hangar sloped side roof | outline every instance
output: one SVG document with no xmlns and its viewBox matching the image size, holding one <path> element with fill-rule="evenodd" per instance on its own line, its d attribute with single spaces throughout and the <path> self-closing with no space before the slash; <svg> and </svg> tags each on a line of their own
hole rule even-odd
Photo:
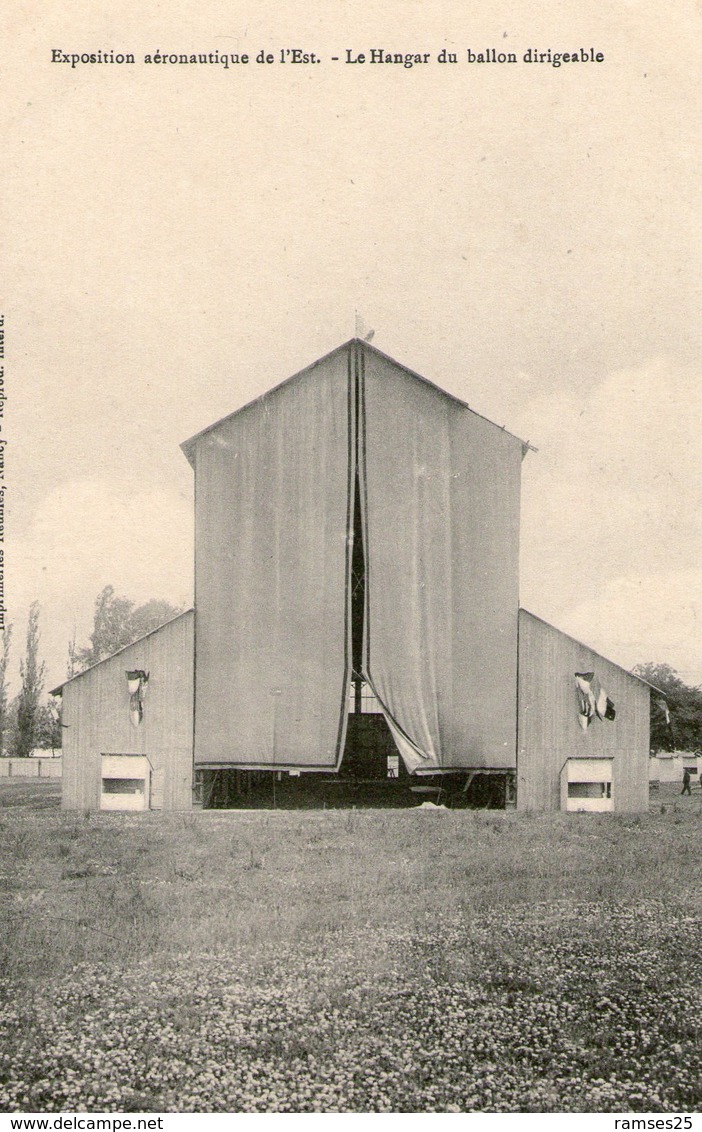
<svg viewBox="0 0 702 1132">
<path fill-rule="evenodd" d="M 194 615 L 194 609 L 190 608 L 175 616 L 142 636 L 118 649 L 113 653 L 89 666 L 73 676 L 67 679 L 55 688 L 49 691 L 50 695 L 60 695 L 66 685 L 80 679 L 100 666 L 105 664 L 127 650 L 169 627 L 182 618 Z"/>
<path fill-rule="evenodd" d="M 574 637 L 522 607 L 520 607 L 519 613 L 520 617 L 527 616 L 544 625 L 549 629 L 563 637 L 565 637 L 580 647 L 586 650 L 634 679 L 650 688 L 665 699 L 667 693 L 635 673 L 607 657 L 587 644 Z"/>
</svg>

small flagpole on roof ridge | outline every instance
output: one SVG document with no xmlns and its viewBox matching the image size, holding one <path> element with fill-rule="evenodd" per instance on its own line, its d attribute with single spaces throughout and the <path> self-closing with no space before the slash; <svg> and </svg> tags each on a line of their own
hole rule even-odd
<svg viewBox="0 0 702 1132">
<path fill-rule="evenodd" d="M 374 329 L 370 327 L 359 313 L 358 308 L 355 308 L 355 337 L 367 342 L 371 341 L 375 333 Z"/>
</svg>

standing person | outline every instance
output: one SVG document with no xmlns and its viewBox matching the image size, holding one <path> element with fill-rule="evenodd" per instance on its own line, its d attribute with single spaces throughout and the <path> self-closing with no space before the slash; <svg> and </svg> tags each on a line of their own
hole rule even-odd
<svg viewBox="0 0 702 1132">
<path fill-rule="evenodd" d="M 690 773 L 688 768 L 685 767 L 683 777 L 683 785 L 682 789 L 681 794 L 686 794 L 691 795 L 691 778 Z"/>
</svg>

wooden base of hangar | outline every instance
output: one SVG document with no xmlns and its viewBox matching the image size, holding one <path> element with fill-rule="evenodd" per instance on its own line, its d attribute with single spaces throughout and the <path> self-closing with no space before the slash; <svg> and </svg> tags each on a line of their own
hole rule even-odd
<svg viewBox="0 0 702 1132">
<path fill-rule="evenodd" d="M 207 809 L 305 809 L 366 807 L 371 808 L 412 808 L 428 801 L 449 808 L 505 809 L 513 804 L 514 774 L 508 771 L 459 771 L 434 775 L 409 775 L 382 714 L 358 713 L 349 715 L 344 755 L 338 772 L 243 769 L 231 767 L 197 769 L 195 783 L 195 804 Z"/>
</svg>

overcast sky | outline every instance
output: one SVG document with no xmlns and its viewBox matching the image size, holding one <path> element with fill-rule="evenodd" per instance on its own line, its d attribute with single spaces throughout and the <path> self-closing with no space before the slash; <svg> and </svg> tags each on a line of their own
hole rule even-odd
<svg viewBox="0 0 702 1132">
<path fill-rule="evenodd" d="M 95 596 L 106 583 L 135 600 L 192 601 L 192 472 L 178 444 L 353 335 L 355 308 L 375 330 L 374 344 L 538 447 L 523 463 L 521 604 L 626 666 L 648 660 L 670 662 L 689 682 L 702 682 L 702 520 L 700 348 L 701 14 L 685 0 L 668 9 L 652 2 L 509 4 L 444 0 L 288 4 L 270 0 L 161 4 L 38 4 L 16 9 L 3 38 L 2 67 L 10 111 L 4 142 L 6 381 L 7 492 L 6 603 L 20 639 L 31 599 L 40 600 L 48 687 L 64 679 L 68 638 L 87 641 Z M 319 53 L 324 61 L 314 66 L 176 67 L 141 64 L 145 52 L 277 52 L 285 45 Z M 602 64 L 468 65 L 465 53 L 493 47 L 500 51 L 597 49 L 606 57 Z M 334 63 L 329 56 L 373 49 L 458 53 L 459 64 L 407 67 Z M 134 51 L 136 67 L 52 65 L 52 51 Z"/>
</svg>

